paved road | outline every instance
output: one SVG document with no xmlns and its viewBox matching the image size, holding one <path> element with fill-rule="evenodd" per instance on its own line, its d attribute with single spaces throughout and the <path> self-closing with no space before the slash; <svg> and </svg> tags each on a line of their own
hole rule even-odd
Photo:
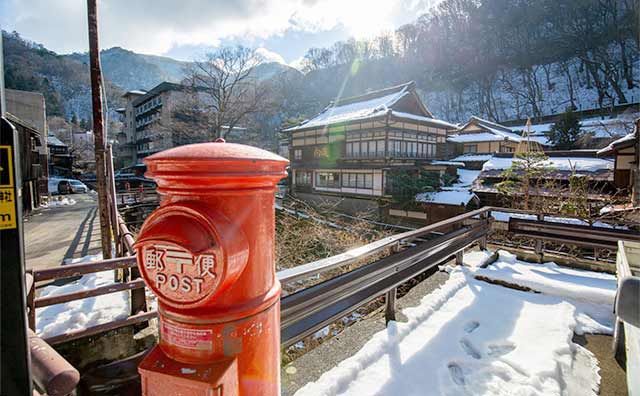
<svg viewBox="0 0 640 396">
<path fill-rule="evenodd" d="M 61 265 L 65 259 L 81 257 L 86 255 L 100 253 L 100 247 L 99 216 L 97 212 L 97 199 L 95 195 L 87 194 L 75 194 L 66 196 L 77 201 L 75 205 L 54 207 L 38 210 L 26 219 L 24 224 L 26 265 L 27 269 L 38 269 L 54 267 Z"/>
</svg>

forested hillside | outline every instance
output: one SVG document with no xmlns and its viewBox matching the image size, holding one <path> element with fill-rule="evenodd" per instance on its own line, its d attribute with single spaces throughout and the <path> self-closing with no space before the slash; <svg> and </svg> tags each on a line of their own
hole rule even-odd
<svg viewBox="0 0 640 396">
<path fill-rule="evenodd" d="M 496 120 L 501 120 L 561 112 L 569 105 L 578 109 L 595 108 L 640 100 L 639 84 L 638 2 L 634 0 L 571 1 L 567 0 L 445 0 L 428 14 L 422 16 L 415 22 L 372 40 L 339 42 L 329 48 L 311 48 L 305 56 L 306 79 L 300 89 L 302 104 L 307 101 L 317 109 L 340 92 L 344 96 L 410 80 L 415 80 L 429 107 L 437 116 L 452 121 L 463 121 L 473 114 Z"/>
<path fill-rule="evenodd" d="M 498 121 L 562 112 L 569 106 L 579 110 L 640 101 L 640 64 L 637 15 L 640 11 L 636 0 L 444 0 L 427 14 L 420 16 L 415 22 L 371 40 L 339 42 L 328 48 L 310 48 L 304 59 L 304 75 L 287 66 L 274 63 L 260 65 L 255 71 L 259 79 L 273 85 L 271 100 L 278 102 L 268 113 L 259 115 L 266 139 L 274 139 L 274 132 L 285 119 L 311 117 L 331 100 L 413 80 L 428 106 L 437 117 L 453 122 L 464 122 L 472 114 Z M 9 34 L 3 32 L 6 70 L 6 85 L 10 88 L 40 91 L 46 95 L 48 114 L 90 118 L 90 88 L 86 54 L 57 55 L 41 46 L 22 39 L 17 33 Z M 188 63 L 168 58 L 137 54 L 119 47 L 101 51 L 110 107 L 118 106 L 122 91 L 130 89 L 149 89 L 163 80 L 179 82 Z"/>
<path fill-rule="evenodd" d="M 22 39 L 17 32 L 9 33 L 2 31 L 3 42 L 5 73 L 5 87 L 14 89 L 43 92 L 46 102 L 47 114 L 63 116 L 69 120 L 75 114 L 78 118 L 89 119 L 91 112 L 91 96 L 89 68 L 79 62 L 48 50 L 41 45 Z M 121 100 L 122 89 L 106 80 L 105 89 L 109 103 L 116 107 Z"/>
</svg>

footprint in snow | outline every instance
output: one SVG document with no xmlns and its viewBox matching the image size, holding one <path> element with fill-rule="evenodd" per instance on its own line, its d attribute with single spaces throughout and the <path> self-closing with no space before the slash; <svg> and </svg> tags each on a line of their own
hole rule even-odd
<svg viewBox="0 0 640 396">
<path fill-rule="evenodd" d="M 464 373 L 463 372 L 461 367 L 456 363 L 449 363 L 448 366 L 447 365 L 452 381 L 456 384 L 461 386 L 465 385 Z"/>
<path fill-rule="evenodd" d="M 489 356 L 496 357 L 504 355 L 509 353 L 515 349 L 516 345 L 512 343 L 508 342 L 504 342 L 506 343 L 496 344 L 492 344 L 488 346 L 489 351 L 488 354 Z"/>
<path fill-rule="evenodd" d="M 461 346 L 463 349 L 467 354 L 475 359 L 479 359 L 481 358 L 481 354 L 480 353 L 467 338 L 462 338 L 460 341 Z"/>
<path fill-rule="evenodd" d="M 477 321 L 473 320 L 466 323 L 464 327 L 464 331 L 467 333 L 471 333 L 477 329 L 480 325 L 481 324 Z"/>
</svg>

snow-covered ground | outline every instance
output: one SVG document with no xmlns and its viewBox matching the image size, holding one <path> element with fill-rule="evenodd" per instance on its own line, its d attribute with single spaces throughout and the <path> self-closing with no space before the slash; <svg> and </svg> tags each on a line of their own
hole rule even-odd
<svg viewBox="0 0 640 396">
<path fill-rule="evenodd" d="M 600 377 L 597 360 L 588 350 L 572 342 L 573 332 L 610 333 L 613 321 L 610 293 L 615 286 L 615 278 L 597 273 L 564 269 L 551 264 L 534 265 L 519 261 L 510 253 L 500 252 L 499 260 L 485 269 L 476 266 L 484 260 L 482 255 L 465 256 L 465 261 L 474 267 L 449 267 L 450 279 L 438 290 L 424 297 L 420 306 L 404 310 L 408 323 L 391 322 L 385 330 L 378 333 L 355 355 L 322 375 L 316 382 L 308 384 L 297 392 L 295 396 L 331 395 L 565 395 L 570 388 L 582 395 L 597 395 Z M 532 286 L 541 293 L 523 292 L 475 279 L 476 274 L 506 279 L 510 282 Z"/>
<path fill-rule="evenodd" d="M 68 331 L 78 330 L 119 319 L 126 318 L 130 313 L 129 295 L 126 291 L 83 299 L 36 309 L 36 332 L 39 336 L 44 338 L 62 334 Z M 54 296 L 114 284 L 114 271 L 104 271 L 97 273 L 85 275 L 77 280 L 62 286 L 47 286 L 41 292 L 39 297 Z M 67 262 L 67 264 L 76 264 L 82 262 L 98 261 L 102 259 L 102 254 L 87 256 Z"/>
</svg>

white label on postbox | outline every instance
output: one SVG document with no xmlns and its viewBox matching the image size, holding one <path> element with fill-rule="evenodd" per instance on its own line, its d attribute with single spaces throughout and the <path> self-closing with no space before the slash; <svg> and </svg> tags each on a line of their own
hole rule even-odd
<svg viewBox="0 0 640 396">
<path fill-rule="evenodd" d="M 178 302 L 194 302 L 211 293 L 217 285 L 219 271 L 215 254 L 211 250 L 195 256 L 186 250 L 174 245 L 154 244 L 156 245 L 145 245 L 143 249 L 143 264 L 148 280 L 159 296 Z"/>
</svg>

